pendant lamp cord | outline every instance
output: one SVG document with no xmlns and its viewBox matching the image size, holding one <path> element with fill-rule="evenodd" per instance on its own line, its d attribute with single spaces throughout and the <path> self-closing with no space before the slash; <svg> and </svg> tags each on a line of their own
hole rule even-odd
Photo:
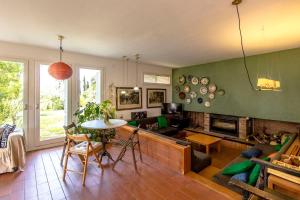
<svg viewBox="0 0 300 200">
<path fill-rule="evenodd" d="M 62 42 L 63 36 L 59 36 L 60 44 L 60 61 L 62 61 L 62 55 L 63 51 Z"/>
<path fill-rule="evenodd" d="M 241 22 L 240 15 L 239 11 L 238 4 L 235 4 L 238 18 L 239 29 L 240 39 L 241 49 L 242 47 L 243 59 L 244 67 L 247 74 L 247 77 L 250 85 L 253 90 L 256 90 L 252 82 L 250 77 L 249 72 L 247 65 L 245 52 L 243 42 L 243 37 L 241 27 Z"/>
</svg>

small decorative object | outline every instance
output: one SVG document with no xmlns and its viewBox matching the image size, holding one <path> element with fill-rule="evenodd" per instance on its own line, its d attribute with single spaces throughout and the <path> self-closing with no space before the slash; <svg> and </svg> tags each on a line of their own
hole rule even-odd
<svg viewBox="0 0 300 200">
<path fill-rule="evenodd" d="M 215 94 L 213 93 L 209 93 L 208 96 L 210 100 L 211 98 L 211 100 L 215 98 Z"/>
<path fill-rule="evenodd" d="M 139 90 L 135 90 L 131 87 L 117 87 L 116 90 L 116 96 L 117 96 L 116 100 L 116 104 L 117 110 L 126 110 L 142 108 L 142 88 L 139 88 Z"/>
<path fill-rule="evenodd" d="M 191 103 L 191 99 L 189 98 L 187 98 L 186 101 L 187 104 L 190 104 Z"/>
<path fill-rule="evenodd" d="M 202 95 L 206 95 L 208 91 L 207 87 L 203 86 L 201 87 L 200 88 L 200 94 Z"/>
<path fill-rule="evenodd" d="M 181 85 L 185 84 L 186 80 L 186 78 L 183 74 L 182 76 L 180 76 L 178 81 L 180 85 L 181 83 Z"/>
<path fill-rule="evenodd" d="M 180 86 L 178 85 L 175 86 L 175 91 L 178 92 L 180 92 Z"/>
<path fill-rule="evenodd" d="M 191 93 L 190 91 L 190 97 L 193 99 L 197 97 L 197 96 L 196 92 L 192 91 Z"/>
<path fill-rule="evenodd" d="M 197 100 L 197 101 L 199 104 L 203 103 L 203 100 L 200 96 Z"/>
<path fill-rule="evenodd" d="M 190 86 L 186 85 L 185 85 L 183 90 L 185 91 L 183 92 L 189 93 L 190 91 Z"/>
<path fill-rule="evenodd" d="M 180 92 L 179 94 L 179 98 L 182 100 L 184 100 L 186 96 L 187 95 L 183 92 Z"/>
<path fill-rule="evenodd" d="M 203 77 L 200 79 L 200 83 L 203 85 L 207 85 L 209 83 L 209 79 L 207 77 Z"/>
<path fill-rule="evenodd" d="M 189 81 L 187 82 L 192 82 L 193 75 L 192 77 L 192 75 L 188 75 L 187 80 Z"/>
<path fill-rule="evenodd" d="M 208 89 L 210 93 L 214 93 L 216 91 L 217 87 L 214 83 L 210 83 L 212 84 L 209 84 Z"/>
<path fill-rule="evenodd" d="M 211 105 L 212 104 L 208 101 L 205 101 L 204 105 L 206 106 L 204 107 L 210 107 Z"/>
<path fill-rule="evenodd" d="M 72 68 L 68 65 L 66 63 L 62 62 L 62 55 L 63 51 L 62 44 L 62 40 L 65 38 L 61 35 L 59 35 L 58 38 L 60 42 L 60 61 L 55 63 L 51 64 L 48 69 L 48 73 L 53 77 L 58 80 L 65 80 L 71 77 L 73 73 L 73 72 Z"/>
<path fill-rule="evenodd" d="M 191 82 L 193 85 L 197 85 L 199 83 L 199 79 L 197 77 L 193 77 L 191 81 Z"/>
<path fill-rule="evenodd" d="M 164 104 L 166 101 L 166 89 L 153 89 L 147 88 L 147 108 L 154 108 L 161 107 L 163 102 Z"/>
<path fill-rule="evenodd" d="M 217 94 L 221 96 L 225 95 L 225 90 L 221 89 L 220 88 L 217 92 Z"/>
</svg>

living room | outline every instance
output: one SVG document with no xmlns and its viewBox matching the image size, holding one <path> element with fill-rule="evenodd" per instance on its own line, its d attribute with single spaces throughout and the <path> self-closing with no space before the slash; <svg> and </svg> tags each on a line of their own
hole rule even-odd
<svg viewBox="0 0 300 200">
<path fill-rule="evenodd" d="M 300 191 L 300 127 L 299 108 L 300 96 L 296 93 L 299 82 L 298 71 L 300 62 L 299 15 L 300 1 L 257 1 L 241 0 L 217 2 L 207 0 L 198 2 L 139 1 L 109 2 L 100 1 L 82 2 L 49 0 L 43 1 L 31 0 L 27 2 L 15 0 L 7 1 L 3 0 L 0 18 L 0 84 L 0 199 L 195 199 L 298 199 Z"/>
</svg>

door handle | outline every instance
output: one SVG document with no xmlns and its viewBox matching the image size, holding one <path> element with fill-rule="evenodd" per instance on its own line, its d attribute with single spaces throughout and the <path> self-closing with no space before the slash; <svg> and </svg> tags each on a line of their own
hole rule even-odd
<svg viewBox="0 0 300 200">
<path fill-rule="evenodd" d="M 24 104 L 24 109 L 25 111 L 29 110 L 29 108 L 28 104 Z"/>
<path fill-rule="evenodd" d="M 38 110 L 40 108 L 40 104 L 36 104 L 36 107 L 34 107 Z"/>
</svg>

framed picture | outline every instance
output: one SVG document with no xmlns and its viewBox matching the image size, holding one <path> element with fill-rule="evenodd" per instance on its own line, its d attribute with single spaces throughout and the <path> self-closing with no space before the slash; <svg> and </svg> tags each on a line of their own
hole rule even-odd
<svg viewBox="0 0 300 200">
<path fill-rule="evenodd" d="M 153 89 L 147 88 L 147 108 L 152 108 L 161 107 L 163 102 L 164 104 L 166 101 L 166 89 Z"/>
<path fill-rule="evenodd" d="M 138 88 L 140 89 L 137 91 L 130 87 L 117 87 L 116 90 L 116 109 L 119 110 L 124 110 L 137 109 L 142 108 L 142 88 Z"/>
</svg>

